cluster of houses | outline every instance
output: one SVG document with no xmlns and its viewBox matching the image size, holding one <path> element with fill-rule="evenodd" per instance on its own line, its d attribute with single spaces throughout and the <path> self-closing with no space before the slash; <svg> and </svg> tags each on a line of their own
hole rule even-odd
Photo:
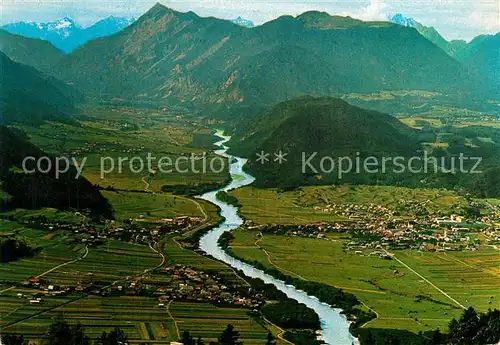
<svg viewBox="0 0 500 345">
<path fill-rule="evenodd" d="M 56 285 L 47 280 L 40 277 L 34 277 L 23 283 L 24 287 L 30 288 L 38 290 L 38 292 L 32 295 L 26 295 L 18 294 L 17 298 L 33 298 L 37 297 L 38 302 L 34 302 L 30 299 L 30 304 L 37 304 L 43 301 L 42 297 L 47 296 L 65 296 L 72 293 L 77 293 L 90 292 L 94 285 L 92 282 L 81 282 L 83 281 L 76 282 L 74 286 L 64 286 Z"/>
<path fill-rule="evenodd" d="M 130 219 L 122 224 L 115 223 L 114 221 L 108 221 L 108 223 L 104 228 L 100 229 L 93 227 L 88 227 L 81 229 L 77 229 L 73 230 L 75 241 L 87 244 L 95 244 L 110 239 L 114 239 L 132 243 L 147 245 L 160 239 L 165 235 L 180 234 L 192 227 L 202 223 L 202 219 L 198 217 L 189 217 L 185 216 L 174 218 L 167 218 L 159 220 L 155 225 L 147 224 L 141 221 L 145 217 L 140 215 L 138 220 Z"/>
<path fill-rule="evenodd" d="M 203 302 L 209 302 L 214 304 L 232 306 L 237 306 L 246 308 L 257 309 L 265 303 L 263 296 L 253 293 L 247 289 L 237 289 L 231 284 L 226 285 L 218 276 L 193 269 L 193 268 L 182 265 L 176 265 L 162 269 L 161 272 L 171 277 L 171 281 L 160 287 L 154 292 L 154 296 L 158 298 L 159 303 L 158 307 L 164 307 L 166 303 L 172 300 L 180 301 Z"/>
<path fill-rule="evenodd" d="M 39 277 L 32 278 L 23 284 L 25 287 L 38 290 L 35 294 L 25 295 L 19 294 L 18 298 L 27 298 L 30 304 L 38 304 L 43 303 L 43 297 L 50 296 L 63 296 L 73 293 L 86 293 L 101 296 L 142 296 L 153 297 L 158 300 L 158 307 L 164 307 L 171 301 L 200 302 L 211 303 L 216 305 L 247 308 L 252 310 L 259 309 L 265 302 L 264 296 L 240 284 L 225 283 L 221 277 L 216 274 L 206 273 L 184 265 L 176 265 L 158 270 L 154 275 L 142 276 L 132 280 L 113 283 L 92 281 L 92 276 L 85 281 L 77 281 L 74 286 L 61 286 L 55 285 L 49 281 Z"/>
<path fill-rule="evenodd" d="M 145 146 L 137 147 L 127 147 L 118 141 L 110 142 L 108 145 L 104 143 L 90 142 L 86 142 L 80 147 L 76 149 L 68 151 L 66 154 L 71 157 L 81 156 L 89 153 L 104 152 L 116 152 L 132 154 L 139 154 L 145 150 Z"/>
<path fill-rule="evenodd" d="M 315 211 L 333 213 L 341 216 L 346 220 L 331 222 L 321 222 L 304 225 L 279 225 L 273 224 L 259 225 L 247 220 L 244 226 L 250 230 L 273 234 L 322 239 L 329 240 L 328 233 L 349 233 L 355 239 L 354 243 L 346 246 L 346 250 L 352 250 L 356 252 L 380 247 L 386 249 L 414 249 L 432 251 L 476 250 L 479 243 L 477 234 L 481 232 L 487 239 L 488 244 L 497 244 L 500 239 L 500 222 L 499 213 L 497 207 L 492 207 L 490 214 L 473 220 L 459 215 L 442 216 L 441 214 L 432 214 L 427 211 L 428 201 L 406 201 L 402 200 L 393 210 L 384 206 L 372 204 L 333 204 L 322 207 L 315 207 Z M 386 258 L 385 254 L 375 252 L 376 255 Z M 404 212 L 404 216 L 400 216 L 400 212 Z"/>
</svg>

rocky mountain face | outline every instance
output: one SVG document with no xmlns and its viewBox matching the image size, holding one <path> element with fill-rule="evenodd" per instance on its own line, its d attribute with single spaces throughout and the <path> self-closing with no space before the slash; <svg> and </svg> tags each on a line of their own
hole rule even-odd
<svg viewBox="0 0 500 345">
<path fill-rule="evenodd" d="M 417 89 L 449 93 L 464 93 L 477 90 L 479 82 L 476 76 L 413 29 L 385 22 L 364 22 L 347 17 L 330 16 L 320 12 L 308 12 L 297 17 L 284 16 L 260 26 L 250 29 L 217 18 L 202 18 L 191 12 L 181 13 L 157 4 L 135 23 L 115 35 L 93 41 L 64 58 L 53 72 L 58 77 L 79 87 L 86 92 L 101 97 L 139 102 L 143 100 L 168 103 L 177 102 L 198 106 L 219 106 L 271 104 L 299 95 L 334 95 L 353 92 L 376 92 L 382 90 Z"/>
</svg>

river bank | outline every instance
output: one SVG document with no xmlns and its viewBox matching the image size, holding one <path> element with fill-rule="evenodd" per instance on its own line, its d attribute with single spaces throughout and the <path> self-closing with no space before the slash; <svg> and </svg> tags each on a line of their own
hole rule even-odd
<svg viewBox="0 0 500 345">
<path fill-rule="evenodd" d="M 220 225 L 211 230 L 201 237 L 199 244 L 200 249 L 209 255 L 241 271 L 247 276 L 253 278 L 258 278 L 268 284 L 272 284 L 290 298 L 304 304 L 316 312 L 320 319 L 322 332 L 322 339 L 326 344 L 335 345 L 350 345 L 360 343 L 350 332 L 350 323 L 340 308 L 333 308 L 316 297 L 310 296 L 305 292 L 298 289 L 284 281 L 280 280 L 249 264 L 230 256 L 218 243 L 220 238 L 224 233 L 234 230 L 244 223 L 238 212 L 238 208 L 223 202 L 217 198 L 217 192 L 226 192 L 252 184 L 256 180 L 251 176 L 242 169 L 248 160 L 227 154 L 228 147 L 224 145 L 230 140 L 230 136 L 224 136 L 222 132 L 217 132 L 216 136 L 222 140 L 214 144 L 220 148 L 215 153 L 232 161 L 230 168 L 231 181 L 228 185 L 220 189 L 203 194 L 200 198 L 210 202 L 219 207 L 220 215 L 225 219 Z"/>
</svg>

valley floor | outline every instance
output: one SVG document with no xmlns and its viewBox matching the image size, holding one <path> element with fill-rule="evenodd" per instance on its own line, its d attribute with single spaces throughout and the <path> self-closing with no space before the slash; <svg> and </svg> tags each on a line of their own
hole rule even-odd
<svg viewBox="0 0 500 345">
<path fill-rule="evenodd" d="M 439 328 L 445 330 L 451 319 L 460 316 L 464 307 L 472 306 L 481 311 L 500 307 L 500 296 L 497 288 L 500 284 L 499 264 L 500 260 L 500 252 L 486 247 L 474 253 L 435 253 L 406 250 L 392 252 L 395 256 L 393 260 L 382 259 L 377 256 L 369 256 L 370 251 L 363 251 L 363 255 L 345 251 L 344 246 L 349 240 L 337 235 L 328 236 L 327 240 L 271 235 L 259 236 L 259 232 L 243 230 L 235 231 L 236 240 L 231 244 L 232 251 L 238 256 L 247 260 L 258 261 L 270 268 L 277 268 L 285 274 L 302 279 L 330 284 L 358 296 L 365 306 L 377 314 L 377 318 L 363 326 L 371 328 L 390 328 L 407 329 L 415 332 Z"/>
</svg>

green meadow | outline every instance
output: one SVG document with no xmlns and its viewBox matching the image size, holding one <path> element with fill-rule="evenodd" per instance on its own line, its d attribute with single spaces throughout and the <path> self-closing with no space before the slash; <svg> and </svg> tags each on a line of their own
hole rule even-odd
<svg viewBox="0 0 500 345">
<path fill-rule="evenodd" d="M 186 216 L 204 218 L 206 207 L 213 212 L 216 207 L 206 202 L 180 196 L 173 195 L 165 193 L 148 193 L 103 191 L 102 193 L 111 203 L 115 211 L 115 217 L 117 220 L 136 219 L 140 218 L 151 221 L 157 221 L 163 218 L 172 218 Z"/>
<path fill-rule="evenodd" d="M 286 274 L 302 279 L 321 282 L 341 288 L 355 295 L 368 307 L 377 313 L 378 317 L 363 327 L 408 329 L 416 332 L 435 328 L 445 329 L 452 318 L 461 315 L 462 308 L 434 287 L 396 260 L 385 260 L 375 256 L 369 256 L 369 251 L 365 251 L 362 256 L 343 250 L 344 239 L 339 235 L 331 235 L 328 241 L 307 238 L 266 235 L 261 239 L 256 232 L 238 230 L 234 233 L 236 238 L 231 247 L 235 255 L 250 260 L 256 260 L 270 268 L 277 268 Z M 500 294 L 498 290 L 500 283 L 500 254 L 496 251 L 486 247 L 477 252 L 458 253 L 425 253 L 414 251 L 395 251 L 396 257 L 420 274 L 464 307 L 472 306 L 481 311 L 500 307 Z"/>
<path fill-rule="evenodd" d="M 465 198 L 459 196 L 452 191 L 441 189 L 414 189 L 401 187 L 381 186 L 319 186 L 317 187 L 302 187 L 294 191 L 281 192 L 277 189 L 262 189 L 247 187 L 230 192 L 230 194 L 238 198 L 243 205 L 240 212 L 246 219 L 263 224 L 269 223 L 280 224 L 301 224 L 328 221 L 346 220 L 343 216 L 325 212 L 321 209 L 332 204 L 353 204 L 366 205 L 373 204 L 398 209 L 402 215 L 411 214 L 411 210 L 404 203 L 408 201 L 416 201 L 427 202 L 427 211 L 448 214 L 461 211 L 467 204 Z"/>
</svg>

